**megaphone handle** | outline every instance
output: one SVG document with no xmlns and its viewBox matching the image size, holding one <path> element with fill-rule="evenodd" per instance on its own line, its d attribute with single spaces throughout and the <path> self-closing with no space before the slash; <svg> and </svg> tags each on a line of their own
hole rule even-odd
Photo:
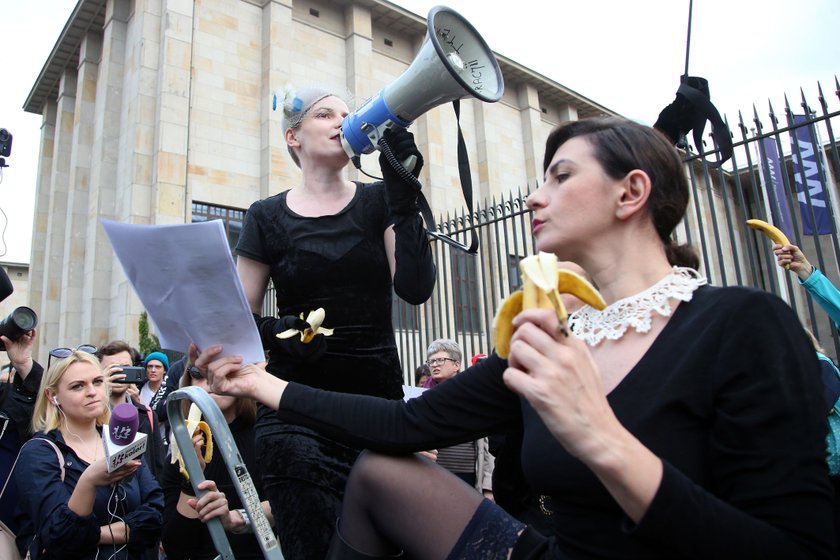
<svg viewBox="0 0 840 560">
<path fill-rule="evenodd" d="M 402 166 L 409 172 L 412 172 L 416 165 L 417 161 L 417 157 L 415 155 L 411 155 L 401 162 Z"/>
<path fill-rule="evenodd" d="M 384 137 L 380 139 L 377 145 L 389 164 L 400 177 L 404 181 L 410 185 L 413 185 L 418 191 L 422 191 L 422 185 L 417 177 L 414 176 L 411 172 L 417 164 L 417 157 L 414 155 L 409 156 L 404 162 L 400 162 L 396 157 Z"/>
</svg>

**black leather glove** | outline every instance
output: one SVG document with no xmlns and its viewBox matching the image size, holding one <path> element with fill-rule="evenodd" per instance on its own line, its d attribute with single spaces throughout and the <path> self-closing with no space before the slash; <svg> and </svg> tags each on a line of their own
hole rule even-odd
<svg viewBox="0 0 840 560">
<path fill-rule="evenodd" d="M 316 336 L 308 343 L 303 343 L 299 334 L 285 339 L 281 339 L 275 336 L 289 329 L 302 330 L 311 326 L 299 317 L 289 315 L 278 318 L 272 317 L 262 317 L 253 313 L 264 349 L 301 362 L 317 361 L 326 351 L 326 341 L 324 335 Z"/>
<path fill-rule="evenodd" d="M 379 162 L 386 188 L 388 206 L 392 216 L 404 216 L 418 214 L 417 197 L 420 191 L 419 184 L 411 180 L 412 176 L 415 180 L 419 175 L 424 163 L 423 157 L 415 143 L 413 134 L 407 130 L 399 127 L 386 129 L 383 134 L 383 138 L 390 148 L 398 166 L 410 156 L 416 156 L 416 163 L 410 172 L 403 168 L 398 170 L 384 153 L 380 153 Z"/>
</svg>

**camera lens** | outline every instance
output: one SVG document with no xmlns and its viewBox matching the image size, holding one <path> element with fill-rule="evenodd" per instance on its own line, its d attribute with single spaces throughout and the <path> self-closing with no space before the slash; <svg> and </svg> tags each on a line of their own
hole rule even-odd
<svg viewBox="0 0 840 560">
<path fill-rule="evenodd" d="M 33 329 L 37 324 L 37 316 L 33 310 L 27 307 L 19 307 L 12 312 L 12 320 L 19 329 L 25 332 Z"/>
</svg>

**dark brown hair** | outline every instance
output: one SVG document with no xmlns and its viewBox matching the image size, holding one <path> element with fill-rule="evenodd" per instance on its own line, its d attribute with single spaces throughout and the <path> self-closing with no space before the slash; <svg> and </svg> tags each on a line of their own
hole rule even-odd
<svg viewBox="0 0 840 560">
<path fill-rule="evenodd" d="M 599 162 L 608 176 L 617 180 L 622 178 L 635 169 L 643 170 L 651 179 L 651 191 L 646 207 L 655 228 L 665 247 L 669 262 L 673 265 L 686 266 L 697 268 L 699 260 L 690 245 L 677 246 L 671 236 L 684 215 L 689 201 L 689 188 L 683 164 L 677 151 L 663 134 L 652 128 L 618 117 L 586 119 L 564 123 L 553 130 L 547 138 L 543 167 L 545 172 L 550 165 L 558 148 L 572 138 L 583 136 L 592 147 L 595 159 Z"/>
</svg>

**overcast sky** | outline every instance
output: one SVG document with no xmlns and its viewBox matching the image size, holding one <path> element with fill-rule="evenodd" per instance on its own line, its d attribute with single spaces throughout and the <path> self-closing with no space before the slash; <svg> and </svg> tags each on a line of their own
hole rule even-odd
<svg viewBox="0 0 840 560">
<path fill-rule="evenodd" d="M 517 0 L 505 4 L 480 0 L 400 0 L 395 3 L 425 17 L 432 6 L 443 4 L 456 10 L 474 25 L 493 50 L 620 114 L 652 125 L 661 109 L 673 100 L 685 63 L 689 0 L 589 0 L 585 1 Z M 688 73 L 709 79 L 713 104 L 734 124 L 740 110 L 751 121 L 753 103 L 762 118 L 766 117 L 768 98 L 780 113 L 785 93 L 798 111 L 801 87 L 812 104 L 816 104 L 817 82 L 821 82 L 831 110 L 838 110 L 834 76 L 840 73 L 840 0 L 697 0 L 694 4 Z M 0 31 L 5 56 L 0 61 L 0 126 L 14 134 L 12 153 L 0 184 L 0 227 L 7 224 L 0 241 L 0 262 L 29 262 L 41 117 L 25 113 L 20 109 L 74 6 L 75 0 L 4 0 Z"/>
</svg>

